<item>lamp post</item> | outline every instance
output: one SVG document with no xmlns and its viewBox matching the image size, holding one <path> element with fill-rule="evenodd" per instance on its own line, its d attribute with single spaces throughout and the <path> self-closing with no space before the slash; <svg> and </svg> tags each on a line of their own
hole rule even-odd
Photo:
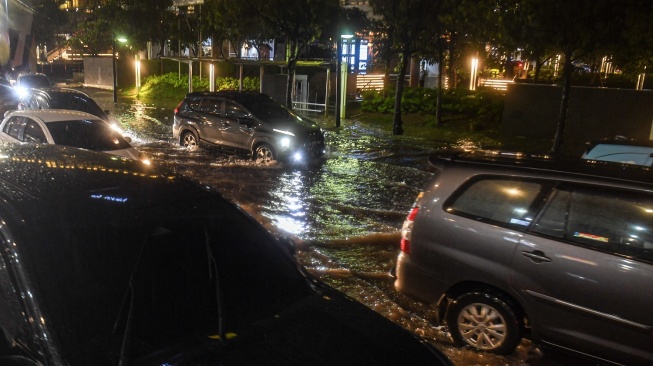
<svg viewBox="0 0 653 366">
<path fill-rule="evenodd" d="M 112 44 L 112 56 L 113 78 L 113 102 L 117 104 L 117 74 L 116 53 L 116 41 L 123 43 L 127 41 L 127 39 L 123 38 L 121 38 L 113 37 Z"/>
<path fill-rule="evenodd" d="M 343 40 L 353 38 L 353 35 L 349 34 L 342 34 L 338 40 L 337 47 L 336 79 L 335 123 L 336 127 L 340 127 L 341 123 L 341 112 L 343 100 L 346 101 L 346 98 L 342 98 L 342 94 L 346 94 L 346 85 L 343 91 L 342 80 L 342 66 L 343 50 L 342 46 Z"/>
</svg>

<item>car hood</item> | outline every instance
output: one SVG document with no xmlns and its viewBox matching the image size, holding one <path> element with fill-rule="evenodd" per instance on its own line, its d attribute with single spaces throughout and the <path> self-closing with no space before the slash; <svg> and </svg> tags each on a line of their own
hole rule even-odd
<svg viewBox="0 0 653 366">
<path fill-rule="evenodd" d="M 204 337 L 142 359 L 134 364 L 141 365 L 159 364 L 178 365 L 192 364 L 213 365 L 391 365 L 405 364 L 414 365 L 453 365 L 443 353 L 357 302 L 330 289 L 307 297 L 273 317 L 258 322 L 241 332 L 225 332 L 226 341 L 220 341 L 218 336 Z"/>
<path fill-rule="evenodd" d="M 299 136 L 305 135 L 319 131 L 320 131 L 320 127 L 317 124 L 310 120 L 303 119 L 291 117 L 288 118 L 272 121 L 263 124 L 263 126 L 267 127 L 274 130 L 278 130 L 292 132 L 294 135 Z"/>
<path fill-rule="evenodd" d="M 114 150 L 104 151 L 104 152 L 109 154 L 118 156 L 134 160 L 141 160 L 141 155 L 135 148 L 131 147 L 124 149 Z"/>
</svg>

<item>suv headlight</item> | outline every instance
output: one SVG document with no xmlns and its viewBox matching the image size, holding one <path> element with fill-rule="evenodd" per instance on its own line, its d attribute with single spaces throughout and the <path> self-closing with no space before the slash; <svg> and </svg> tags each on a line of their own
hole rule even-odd
<svg viewBox="0 0 653 366">
<path fill-rule="evenodd" d="M 285 149 L 285 148 L 289 148 L 291 144 L 291 139 L 289 137 L 285 137 L 281 139 L 281 147 Z"/>
</svg>

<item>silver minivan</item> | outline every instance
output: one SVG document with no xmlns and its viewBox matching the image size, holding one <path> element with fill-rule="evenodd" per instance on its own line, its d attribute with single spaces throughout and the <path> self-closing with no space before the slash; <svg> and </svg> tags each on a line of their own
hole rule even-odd
<svg viewBox="0 0 653 366">
<path fill-rule="evenodd" d="M 620 364 L 653 364 L 653 204 L 653 172 L 650 168 L 593 161 L 567 162 L 544 158 L 534 159 L 495 153 L 436 154 L 429 161 L 438 169 L 435 177 L 418 197 L 402 228 L 401 251 L 397 259 L 395 287 L 398 291 L 425 302 L 436 304 L 440 320 L 447 324 L 455 343 L 499 354 L 510 354 L 524 336 L 537 343 L 569 350 L 605 361 Z"/>
</svg>

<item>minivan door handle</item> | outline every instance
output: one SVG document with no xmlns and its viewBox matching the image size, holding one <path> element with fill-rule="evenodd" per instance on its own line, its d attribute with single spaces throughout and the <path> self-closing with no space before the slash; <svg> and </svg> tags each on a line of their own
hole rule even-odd
<svg viewBox="0 0 653 366">
<path fill-rule="evenodd" d="M 522 251 L 522 255 L 531 259 L 533 262 L 538 263 L 547 262 L 551 262 L 551 259 L 545 255 L 545 253 L 539 250 L 535 250 L 531 252 L 526 251 Z"/>
</svg>

